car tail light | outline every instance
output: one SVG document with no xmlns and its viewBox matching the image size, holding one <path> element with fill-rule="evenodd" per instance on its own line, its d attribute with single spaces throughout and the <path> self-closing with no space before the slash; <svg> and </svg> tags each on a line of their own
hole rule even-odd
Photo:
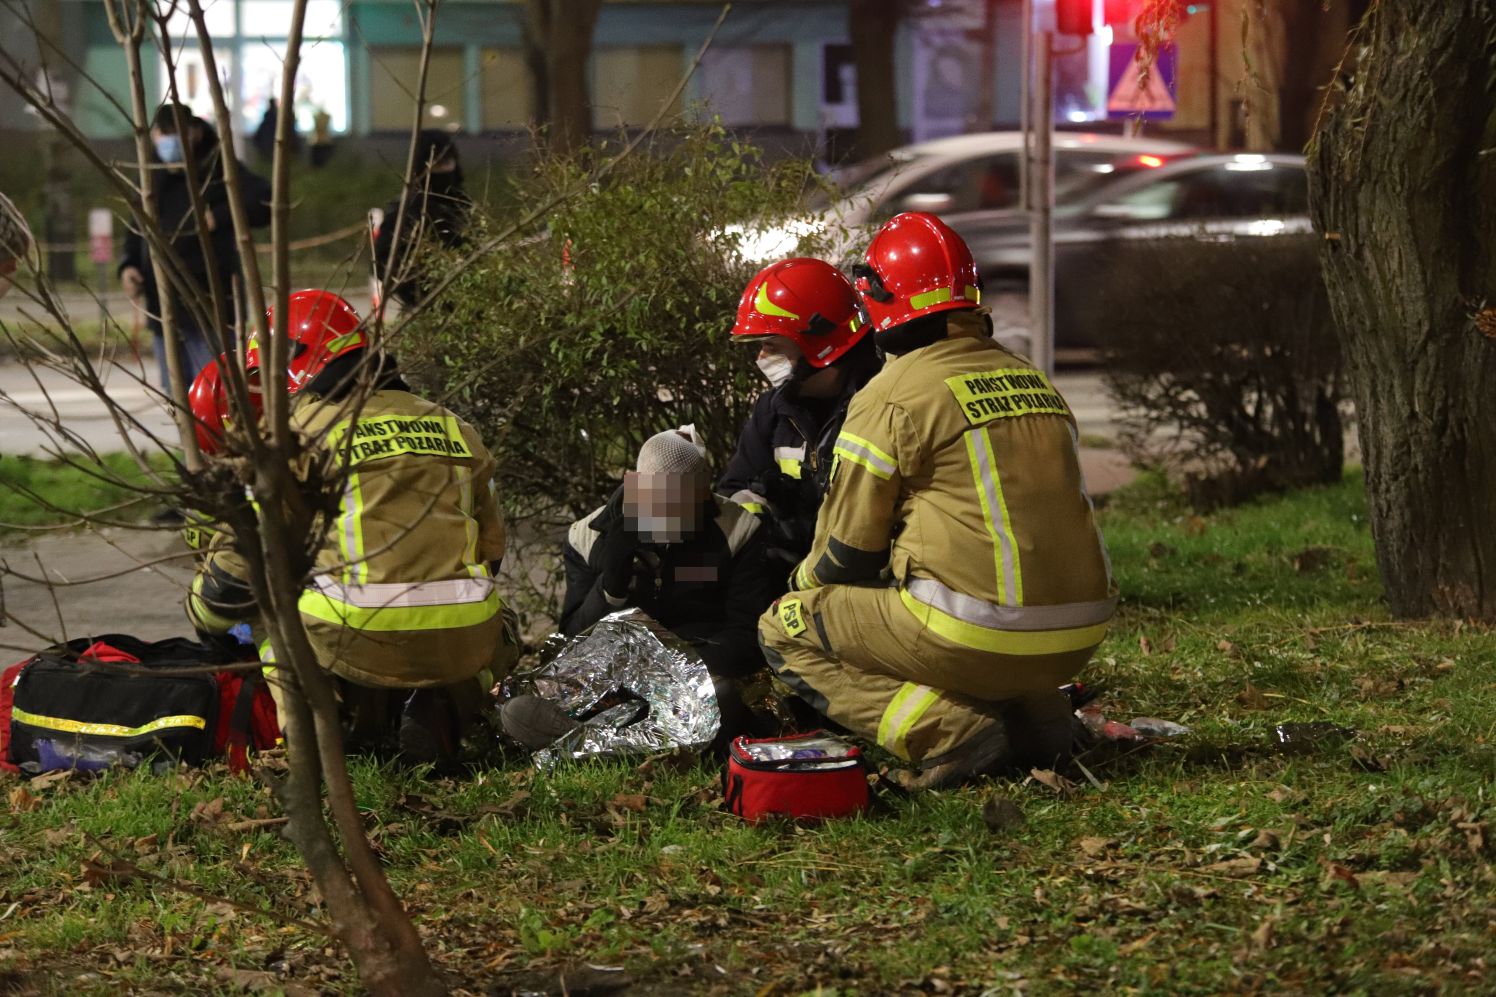
<svg viewBox="0 0 1496 997">
<path fill-rule="evenodd" d="M 1161 167 L 1165 162 L 1165 158 L 1150 154 L 1144 154 L 1139 156 L 1135 159 L 1139 165 L 1148 168 L 1154 168 Z"/>
</svg>

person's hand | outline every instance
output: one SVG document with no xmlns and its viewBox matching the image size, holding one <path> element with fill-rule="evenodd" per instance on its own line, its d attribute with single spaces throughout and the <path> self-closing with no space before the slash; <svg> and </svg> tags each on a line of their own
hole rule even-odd
<svg viewBox="0 0 1496 997">
<path fill-rule="evenodd" d="M 603 593 L 615 600 L 627 597 L 633 577 L 634 556 L 638 546 L 637 536 L 625 528 L 623 522 L 617 522 L 603 538 L 600 564 Z"/>
<path fill-rule="evenodd" d="M 119 277 L 122 288 L 129 299 L 134 302 L 138 302 L 143 295 L 145 281 L 142 272 L 133 265 L 120 270 Z"/>
</svg>

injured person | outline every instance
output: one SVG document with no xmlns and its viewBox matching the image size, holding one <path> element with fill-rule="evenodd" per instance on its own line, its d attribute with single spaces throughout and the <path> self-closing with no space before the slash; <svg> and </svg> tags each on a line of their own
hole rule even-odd
<svg viewBox="0 0 1496 997">
<path fill-rule="evenodd" d="M 607 616 L 625 609 L 639 609 L 679 638 L 703 660 L 716 686 L 725 739 L 741 731 L 747 720 L 736 681 L 765 666 L 755 638 L 757 620 L 779 589 L 766 560 L 760 518 L 735 503 L 710 491 L 706 453 L 683 431 L 666 431 L 649 438 L 640 450 L 635 470 L 629 472 L 608 503 L 570 526 L 563 550 L 567 580 L 560 631 L 568 637 L 579 635 Z M 556 705 L 527 695 L 508 701 L 501 714 L 507 734 L 531 748 L 545 747 L 574 724 Z"/>
</svg>

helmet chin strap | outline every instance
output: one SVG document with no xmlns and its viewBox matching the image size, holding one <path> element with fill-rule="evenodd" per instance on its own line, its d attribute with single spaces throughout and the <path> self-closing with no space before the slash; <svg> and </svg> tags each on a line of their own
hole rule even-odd
<svg viewBox="0 0 1496 997">
<path fill-rule="evenodd" d="M 795 361 L 790 378 L 781 388 L 785 398 L 793 400 L 800 397 L 800 385 L 807 379 L 825 368 L 817 368 L 811 365 L 802 355 Z"/>
<path fill-rule="evenodd" d="M 878 349 L 889 355 L 900 356 L 942 340 L 947 336 L 947 312 L 937 312 L 932 314 L 919 317 L 886 330 L 875 332 L 874 341 Z"/>
</svg>

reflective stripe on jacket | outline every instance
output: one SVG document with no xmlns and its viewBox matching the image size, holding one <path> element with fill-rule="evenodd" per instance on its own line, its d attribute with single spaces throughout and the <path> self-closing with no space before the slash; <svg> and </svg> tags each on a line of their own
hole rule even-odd
<svg viewBox="0 0 1496 997">
<path fill-rule="evenodd" d="M 902 602 L 921 623 L 953 643 L 1001 654 L 1041 655 L 1083 650 L 1100 642 L 1116 604 L 1109 564 L 1079 469 L 1077 432 L 1067 405 L 1041 372 L 988 339 L 980 315 L 954 312 L 946 339 L 894 359 L 855 397 L 836 443 L 831 485 L 820 512 L 813 549 L 794 571 L 793 588 L 871 581 L 886 572 L 900 585 Z"/>
</svg>

